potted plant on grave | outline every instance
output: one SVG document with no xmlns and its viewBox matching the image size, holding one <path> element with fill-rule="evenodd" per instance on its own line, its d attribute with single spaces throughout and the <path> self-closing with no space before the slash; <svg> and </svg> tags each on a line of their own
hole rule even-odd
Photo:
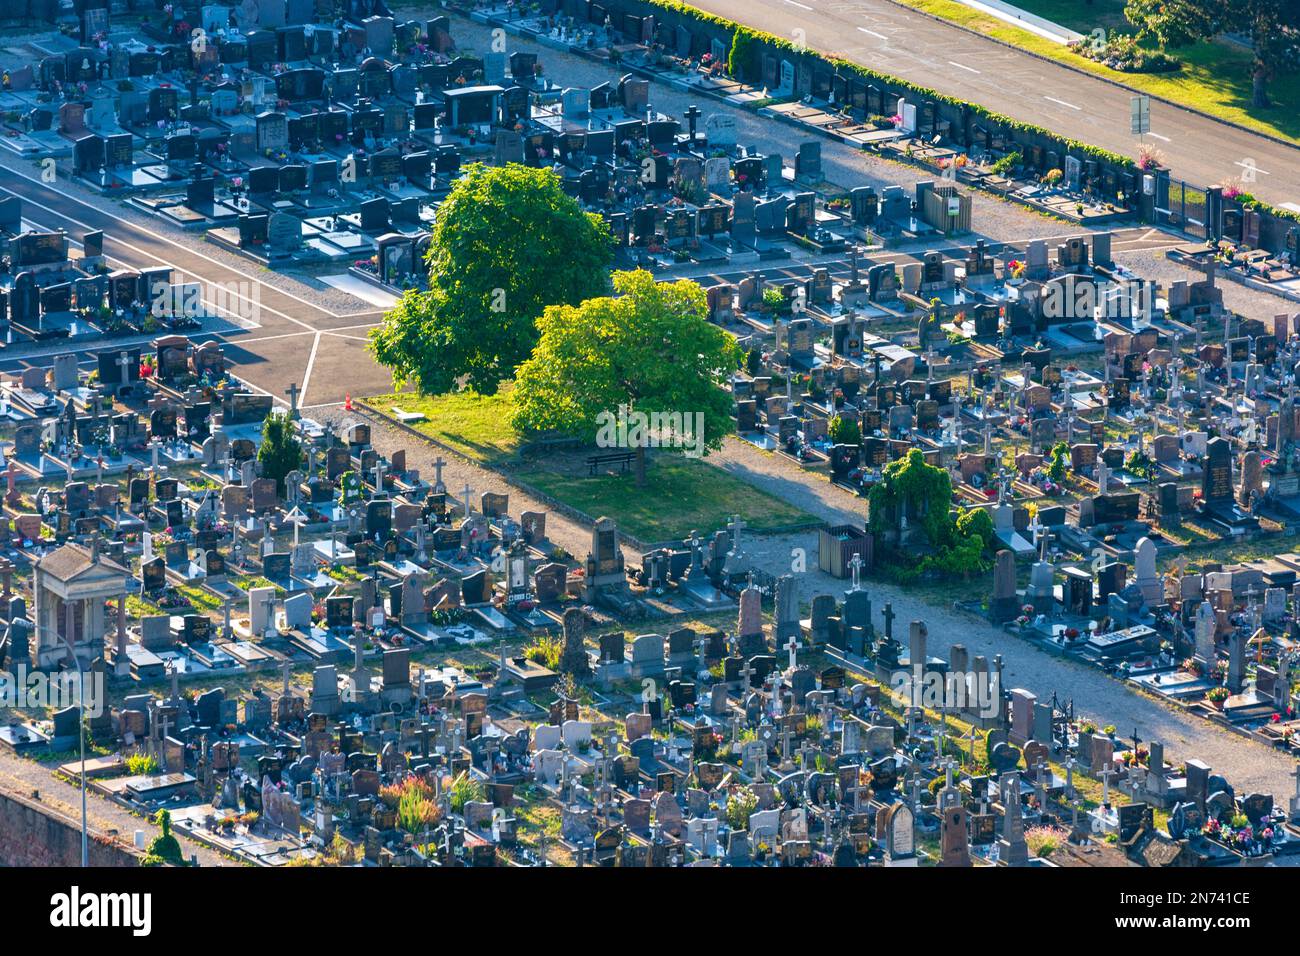
<svg viewBox="0 0 1300 956">
<path fill-rule="evenodd" d="M 1216 710 L 1222 710 L 1227 699 L 1230 695 L 1228 689 L 1222 686 L 1218 686 L 1211 689 L 1205 697 Z"/>
</svg>

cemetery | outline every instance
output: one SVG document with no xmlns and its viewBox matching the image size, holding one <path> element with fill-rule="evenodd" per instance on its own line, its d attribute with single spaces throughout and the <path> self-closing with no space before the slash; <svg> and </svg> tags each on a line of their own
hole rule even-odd
<svg viewBox="0 0 1300 956">
<path fill-rule="evenodd" d="M 237 310 L 213 302 L 191 267 L 130 265 L 121 236 L 49 228 L 37 203 L 0 198 L 1 440 L 5 480 L 0 565 L 0 671 L 103 686 L 103 708 L 1 698 L 0 769 L 17 764 L 163 829 L 129 851 L 141 866 L 192 866 L 202 852 L 253 867 L 1184 867 L 1292 865 L 1300 846 L 1300 769 L 1291 791 L 1213 765 L 1204 752 L 1231 742 L 1300 768 L 1300 422 L 1300 314 L 1285 312 L 1299 232 L 1215 192 L 1205 237 L 1169 222 L 1169 171 L 1098 150 L 669 3 L 630 0 L 390 9 L 382 0 L 247 0 L 231 5 L 78 0 L 32 61 L 3 70 L 4 149 L 158 230 L 315 292 L 333 269 L 388 304 L 311 331 L 310 371 L 324 334 L 391 373 L 393 391 L 304 405 L 305 378 L 263 388 Z M 598 417 L 631 407 L 699 415 L 692 453 L 675 425 L 640 440 L 593 438 Z M 1066 234 L 994 239 L 981 219 L 993 196 L 1015 214 L 1044 213 Z M 907 171 L 846 186 L 827 177 L 831 143 Z M 1133 255 L 1135 223 L 1163 227 L 1179 280 Z M 1136 725 L 1124 702 L 1160 701 L 1188 736 Z M 469 43 L 495 26 L 565 57 Z M 519 276 L 553 288 L 515 328 Z M 1021 682 L 1024 662 L 1045 660 L 1065 691 Z M 1246 314 L 1242 289 L 1275 296 L 1276 315 Z M 464 234 L 466 195 L 499 231 Z M 668 88 L 693 100 L 677 112 L 663 106 Z M 535 215 L 542 231 L 501 237 Z"/>
<path fill-rule="evenodd" d="M 930 652 L 926 622 L 897 623 L 891 603 L 874 604 L 865 578 L 887 555 L 916 505 L 905 491 L 876 523 L 821 531 L 818 564 L 849 586 L 800 602 L 793 574 L 773 576 L 754 559 L 743 519 L 643 553 L 640 568 L 626 564 L 616 523 L 598 519 L 582 562 L 548 545 L 546 513 L 512 512 L 508 496 L 454 488 L 407 465 L 405 452 L 380 455 L 364 420 L 331 429 L 233 385 L 220 347 L 169 335 L 129 363 L 108 351 L 97 369 L 21 381 L 56 411 L 17 419 L 5 506 L 12 526 L 4 566 L 4 665 L 102 674 L 111 704 L 85 724 L 99 752 L 90 786 L 96 796 L 150 815 L 165 807 L 173 833 L 252 865 L 527 866 L 1063 866 L 1089 845 L 1114 855 L 1114 865 L 1217 865 L 1288 854 L 1300 846 L 1300 800 L 1239 790 L 1200 760 L 1169 766 L 1160 742 L 1102 732 L 1070 702 L 1003 685 L 1003 657 Z M 1019 528 L 1016 486 L 1032 480 L 993 473 L 996 558 L 988 612 L 1026 640 L 1049 642 L 1281 748 L 1292 746 L 1290 679 L 1293 558 L 1158 574 L 1155 556 L 1167 515 L 1112 500 L 1103 453 L 1066 484 L 1107 487 L 1069 506 L 1044 504 Z M 1204 515 L 1189 501 L 1183 521 L 1257 528 L 1277 506 L 1265 491 L 1235 481 L 1229 440 L 1215 436 L 1201 453 Z M 54 773 L 76 779 L 77 707 L 10 719 L 0 749 L 51 758 Z M 1093 574 L 1068 561 L 1095 545 L 1113 556 Z M 1026 592 L 1017 590 L 1018 541 L 1033 561 Z M 293 469 L 277 474 L 283 459 L 264 450 L 291 444 Z"/>
</svg>

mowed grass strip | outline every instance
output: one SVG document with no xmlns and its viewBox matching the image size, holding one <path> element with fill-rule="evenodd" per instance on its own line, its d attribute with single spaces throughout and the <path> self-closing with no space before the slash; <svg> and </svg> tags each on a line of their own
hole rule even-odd
<svg viewBox="0 0 1300 956">
<path fill-rule="evenodd" d="M 416 430 L 473 460 L 485 463 L 494 463 L 515 457 L 521 442 L 520 436 L 508 423 L 513 408 L 510 385 L 505 383 L 495 395 L 487 396 L 468 391 L 434 396 L 425 396 L 414 393 L 392 393 L 364 398 L 365 402 L 383 414 L 395 418 L 397 408 L 403 412 L 424 414 L 424 420 L 410 425 Z"/>
<path fill-rule="evenodd" d="M 740 515 L 749 531 L 762 531 L 776 529 L 813 520 L 808 513 L 701 460 L 660 453 L 648 467 L 645 486 L 637 487 L 633 473 L 591 476 L 564 474 L 531 463 L 514 473 L 519 479 L 595 518 L 605 516 L 615 519 L 620 529 L 647 543 L 683 539 L 694 529 L 703 536 L 723 527 L 731 516 Z"/>
<path fill-rule="evenodd" d="M 367 397 L 364 403 L 393 418 L 396 410 L 422 413 L 426 418 L 410 427 L 475 461 L 501 467 L 504 476 L 529 485 L 595 518 L 605 516 L 615 519 L 620 529 L 643 541 L 681 540 L 694 529 L 705 535 L 724 526 L 729 517 L 740 514 L 749 529 L 760 532 L 814 520 L 808 513 L 710 464 L 669 452 L 652 452 L 644 487 L 637 487 L 634 473 L 588 476 L 581 462 L 592 450 L 550 453 L 519 459 L 519 450 L 525 440 L 508 424 L 513 409 L 511 387 L 507 383 L 492 397 L 466 392 L 435 396 L 401 393 Z"/>
</svg>

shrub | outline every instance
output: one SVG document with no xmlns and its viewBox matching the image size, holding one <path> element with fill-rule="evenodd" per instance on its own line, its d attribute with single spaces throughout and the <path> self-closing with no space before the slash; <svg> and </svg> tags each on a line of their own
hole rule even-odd
<svg viewBox="0 0 1300 956">
<path fill-rule="evenodd" d="M 469 776 L 468 772 L 463 772 L 451 782 L 449 796 L 451 809 L 455 812 L 461 813 L 468 802 L 475 802 L 482 801 L 485 796 L 485 790 L 481 782 Z"/>
<path fill-rule="evenodd" d="M 731 794 L 726 807 L 726 818 L 728 825 L 733 829 L 740 830 L 748 828 L 749 815 L 757 809 L 758 801 L 757 795 L 748 787 L 742 786 Z"/>
<path fill-rule="evenodd" d="M 137 753 L 127 757 L 126 766 L 129 774 L 133 776 L 147 776 L 156 774 L 160 768 L 157 758 L 150 754 Z"/>
<path fill-rule="evenodd" d="M 861 431 L 859 425 L 851 419 L 846 419 L 837 415 L 830 419 L 828 426 L 828 436 L 834 444 L 843 444 L 856 445 L 861 443 Z"/>
<path fill-rule="evenodd" d="M 161 833 L 151 841 L 147 848 L 144 865 L 153 866 L 167 864 L 179 866 L 185 864 L 179 843 L 171 832 L 170 823 L 170 813 L 165 809 L 159 811 L 153 821 L 160 827 Z"/>
<path fill-rule="evenodd" d="M 551 670 L 558 669 L 563 648 L 563 642 L 559 637 L 551 635 L 541 635 L 524 649 L 525 658 Z"/>
<path fill-rule="evenodd" d="M 1005 155 L 992 164 L 991 170 L 995 175 L 1003 176 L 1022 163 L 1023 157 L 1020 152 L 1013 152 Z"/>
<path fill-rule="evenodd" d="M 1068 832 L 1061 827 L 1049 826 L 1039 826 L 1026 829 L 1025 839 L 1029 848 L 1036 856 L 1046 858 L 1068 840 Z"/>
<path fill-rule="evenodd" d="M 1099 44 L 1091 37 L 1085 37 L 1069 45 L 1072 52 L 1120 72 L 1133 73 L 1161 73 L 1176 72 L 1182 69 L 1182 61 L 1159 50 L 1148 50 L 1139 46 L 1134 36 L 1125 34 L 1113 34 L 1105 44 Z"/>
</svg>

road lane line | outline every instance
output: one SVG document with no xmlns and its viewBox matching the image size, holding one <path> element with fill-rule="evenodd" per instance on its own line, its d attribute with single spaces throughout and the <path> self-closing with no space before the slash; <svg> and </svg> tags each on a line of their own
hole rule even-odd
<svg viewBox="0 0 1300 956">
<path fill-rule="evenodd" d="M 51 184 L 40 183 L 29 176 L 6 166 L 5 169 L 33 186 L 50 191 L 81 206 L 94 210 L 120 224 L 217 266 L 294 300 L 316 312 L 336 318 L 350 318 L 357 313 L 340 314 L 270 284 L 259 278 L 204 254 L 143 226 L 96 207 L 76 195 L 62 190 Z M 83 228 L 95 231 L 94 227 L 73 218 L 68 214 L 41 204 L 24 196 L 20 196 L 24 201 L 61 217 Z M 180 268 L 154 255 L 159 261 L 176 269 Z M 21 195 L 6 187 L 0 187 L 14 195 Z M 283 316 L 291 321 L 299 322 L 291 317 Z M 135 251 L 143 251 L 127 245 Z"/>
<path fill-rule="evenodd" d="M 955 61 L 948 60 L 949 64 L 972 73 L 979 74 L 981 71 Z"/>
<path fill-rule="evenodd" d="M 1081 111 L 1082 107 L 1076 105 L 1056 98 L 1051 96 L 1044 96 L 1047 100 L 1072 109 Z"/>
<path fill-rule="evenodd" d="M 1245 169 L 1249 169 L 1264 175 L 1271 175 L 1268 171 L 1263 170 L 1254 165 L 1255 164 L 1239 160 L 1233 164 L 1240 166 Z"/>
<path fill-rule="evenodd" d="M 303 378 L 299 399 L 306 395 L 310 381 L 321 337 L 321 333 L 318 330 L 315 335 Z"/>
</svg>

